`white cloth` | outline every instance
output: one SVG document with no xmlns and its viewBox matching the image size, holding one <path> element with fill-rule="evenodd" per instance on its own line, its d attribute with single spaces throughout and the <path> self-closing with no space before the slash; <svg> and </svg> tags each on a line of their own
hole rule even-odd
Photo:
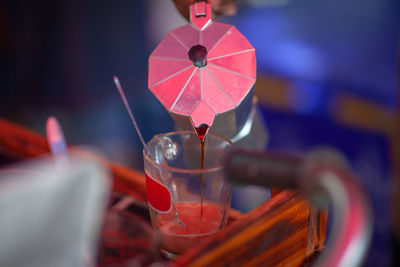
<svg viewBox="0 0 400 267">
<path fill-rule="evenodd" d="M 52 158 L 39 159 L 9 167 L 14 170 L 6 169 L 0 170 L 0 266 L 10 266 L 14 267 L 25 266 L 33 267 L 60 266 L 91 266 L 95 265 L 99 232 L 106 201 L 109 191 L 109 174 L 104 168 L 95 162 L 72 156 L 67 161 L 56 165 Z"/>
</svg>

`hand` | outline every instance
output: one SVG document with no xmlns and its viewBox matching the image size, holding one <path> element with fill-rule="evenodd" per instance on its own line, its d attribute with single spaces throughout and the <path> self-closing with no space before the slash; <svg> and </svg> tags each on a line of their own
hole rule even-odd
<svg viewBox="0 0 400 267">
<path fill-rule="evenodd" d="M 235 0 L 207 0 L 211 5 L 214 15 L 232 15 L 236 14 L 237 8 L 235 4 Z M 179 12 L 188 20 L 189 20 L 189 6 L 197 1 L 195 0 L 173 0 Z"/>
</svg>

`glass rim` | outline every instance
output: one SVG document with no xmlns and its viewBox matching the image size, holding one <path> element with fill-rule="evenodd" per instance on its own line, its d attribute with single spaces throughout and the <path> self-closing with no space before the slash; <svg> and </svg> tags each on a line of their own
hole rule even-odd
<svg viewBox="0 0 400 267">
<path fill-rule="evenodd" d="M 222 170 L 223 166 L 216 166 L 207 168 L 187 169 L 174 167 L 166 165 L 162 165 L 154 161 L 146 150 L 147 149 L 143 148 L 144 161 L 148 161 L 149 162 L 153 165 L 159 167 L 157 168 L 166 169 L 175 172 L 186 173 L 190 173 L 194 174 L 197 173 L 201 173 L 212 172 Z M 161 137 L 170 135 L 175 134 L 188 134 L 197 135 L 196 133 L 192 131 L 187 130 L 185 131 L 176 131 L 159 134 L 156 135 L 149 141 L 145 144 L 149 147 L 150 145 Z M 231 147 L 233 146 L 233 142 L 232 142 L 228 139 L 222 136 L 211 133 L 208 133 L 207 136 L 211 135 L 219 139 L 226 141 L 230 146 Z"/>
</svg>

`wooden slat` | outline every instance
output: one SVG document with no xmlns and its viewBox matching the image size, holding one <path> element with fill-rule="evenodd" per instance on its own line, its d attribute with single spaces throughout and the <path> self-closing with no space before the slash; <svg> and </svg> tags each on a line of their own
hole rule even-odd
<svg viewBox="0 0 400 267">
<path fill-rule="evenodd" d="M 28 158 L 33 157 L 44 154 L 49 152 L 49 147 L 45 138 L 42 136 L 32 131 L 18 125 L 14 123 L 4 120 L 0 118 L 0 146 L 2 150 L 7 152 L 16 158 Z"/>
<path fill-rule="evenodd" d="M 326 228 L 327 220 L 327 208 L 321 209 L 320 210 L 316 208 L 311 206 L 310 209 L 309 226 L 309 230 L 308 237 L 309 237 L 307 245 L 307 257 L 311 256 L 315 251 L 320 249 L 324 245 L 325 239 Z"/>
<path fill-rule="evenodd" d="M 394 122 L 394 114 L 387 108 L 367 100 L 347 94 L 337 95 L 335 100 L 336 106 L 333 115 L 334 119 L 340 123 L 350 126 L 366 130 L 383 133 L 389 137 L 393 130 Z"/>
<path fill-rule="evenodd" d="M 398 209 L 398 203 L 400 203 L 400 45 L 398 48 L 398 57 L 397 61 L 398 65 L 398 81 L 397 100 L 397 104 L 394 121 L 393 130 L 390 137 L 391 147 L 391 153 L 393 165 L 394 173 L 394 180 L 392 183 L 392 196 L 391 203 L 392 225 L 395 238 L 400 245 L 400 213 Z"/>
<path fill-rule="evenodd" d="M 257 77 L 254 87 L 255 92 L 255 96 L 258 98 L 259 102 L 263 104 L 276 109 L 285 110 L 291 110 L 290 103 L 288 103 L 288 92 L 290 84 L 289 80 L 282 79 L 275 77 L 263 75 L 264 76 Z"/>
<path fill-rule="evenodd" d="M 274 266 L 278 265 L 283 266 L 297 266 L 301 264 L 303 260 L 306 253 L 306 248 L 304 245 L 307 241 L 307 237 L 308 227 L 303 227 L 296 232 L 291 236 L 283 242 L 277 243 L 276 245 L 257 257 L 246 263 L 244 266 Z"/>
<path fill-rule="evenodd" d="M 264 266 L 273 266 L 284 260 L 288 257 L 296 257 L 291 259 L 292 266 L 296 266 L 303 262 L 307 255 L 306 254 L 308 239 L 315 236 L 309 237 L 308 221 L 310 216 L 310 211 L 308 203 L 301 195 L 295 192 L 283 191 L 267 202 L 248 213 L 243 215 L 239 220 L 222 230 L 212 237 L 202 242 L 195 248 L 175 260 L 174 263 L 179 266 L 219 266 L 223 265 L 232 266 L 241 266 L 245 264 Z"/>
</svg>

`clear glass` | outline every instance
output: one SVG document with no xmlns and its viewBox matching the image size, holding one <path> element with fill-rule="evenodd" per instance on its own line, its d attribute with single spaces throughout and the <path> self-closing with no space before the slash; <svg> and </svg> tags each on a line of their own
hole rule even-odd
<svg viewBox="0 0 400 267">
<path fill-rule="evenodd" d="M 180 254 L 193 247 L 201 240 L 214 234 L 226 225 L 231 197 L 231 186 L 225 179 L 222 167 L 225 153 L 233 145 L 228 139 L 211 134 L 207 135 L 204 145 L 204 168 L 201 168 L 201 144 L 196 132 L 183 131 L 163 134 L 155 136 L 148 144 L 150 154 L 144 149 L 144 167 L 146 175 L 146 183 L 151 221 L 153 226 L 161 233 L 162 246 L 165 252 L 175 254 Z M 171 205 L 163 210 L 158 208 L 164 201 L 168 202 L 168 198 L 163 198 L 163 192 L 153 192 L 151 185 L 154 181 L 168 188 L 164 192 L 169 192 Z M 154 197 L 159 199 L 153 200 Z"/>
</svg>

